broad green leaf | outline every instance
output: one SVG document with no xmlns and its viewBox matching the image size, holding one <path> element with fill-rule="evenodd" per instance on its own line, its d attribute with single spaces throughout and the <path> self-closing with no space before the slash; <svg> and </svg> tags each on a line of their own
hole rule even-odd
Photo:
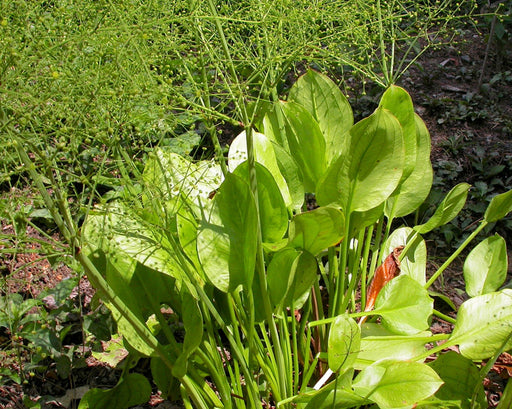
<svg viewBox="0 0 512 409">
<path fill-rule="evenodd" d="M 393 85 L 391 85 L 384 93 L 381 99 L 379 106 L 390 111 L 399 121 L 403 131 L 404 147 L 405 154 L 402 181 L 408 178 L 414 169 L 417 161 L 417 152 L 418 148 L 417 133 L 415 118 L 414 108 L 411 97 L 403 88 Z"/>
<path fill-rule="evenodd" d="M 485 213 L 484 218 L 489 223 L 497 221 L 505 217 L 508 213 L 512 211 L 512 190 L 499 195 L 495 196 L 491 201 Z"/>
<path fill-rule="evenodd" d="M 124 375 L 119 382 L 114 388 L 105 390 L 95 388 L 88 391 L 82 398 L 78 407 L 80 409 L 123 409 L 148 402 L 151 395 L 151 386 L 147 378 L 140 374 L 134 373 L 130 373 Z"/>
<path fill-rule="evenodd" d="M 444 383 L 436 393 L 434 398 L 451 401 L 459 400 L 459 408 L 464 409 L 472 409 L 471 404 L 474 391 L 477 390 L 477 395 L 476 404 L 473 409 L 485 409 L 488 407 L 486 397 L 477 366 L 472 361 L 453 351 L 450 351 L 444 354 L 440 354 L 429 366 L 436 371 Z"/>
<path fill-rule="evenodd" d="M 431 140 L 427 129 L 424 123 L 419 116 L 415 115 L 415 119 L 417 134 L 417 154 L 415 159 L 414 168 L 407 178 L 403 179 L 397 188 L 386 202 L 386 214 L 388 218 L 403 217 L 415 211 L 426 199 L 430 191 L 433 180 L 433 171 L 430 159 L 430 152 Z M 407 159 L 407 147 L 406 149 L 406 161 Z"/>
<path fill-rule="evenodd" d="M 433 305 L 433 301 L 428 294 L 428 291 L 420 284 L 412 278 L 407 275 L 400 275 L 386 284 L 377 297 L 375 307 L 375 312 L 382 316 L 383 325 L 389 330 L 397 334 L 415 334 L 429 328 L 429 324 L 428 319 L 432 313 Z"/>
<path fill-rule="evenodd" d="M 263 121 L 263 132 L 266 137 L 273 142 L 284 148 L 288 152 L 290 152 L 288 141 L 286 135 L 284 115 L 280 105 L 274 103 L 268 110 L 265 114 Z"/>
<path fill-rule="evenodd" d="M 413 227 L 418 233 L 423 234 L 427 233 L 438 227 L 443 225 L 449 222 L 456 217 L 465 204 L 470 185 L 466 183 L 462 183 L 455 186 L 447 195 L 438 207 L 432 217 L 424 224 Z"/>
<path fill-rule="evenodd" d="M 320 390 L 307 393 L 295 401 L 300 402 L 305 402 L 307 403 L 304 409 L 344 409 L 348 408 L 361 407 L 362 405 L 370 403 L 369 401 L 356 394 L 349 386 L 336 388 L 336 382 L 331 382 Z"/>
<path fill-rule="evenodd" d="M 337 158 L 342 152 L 345 141 L 345 135 L 353 124 L 353 116 L 351 107 L 348 101 L 339 88 L 333 81 L 326 76 L 313 70 L 310 70 L 295 82 L 289 92 L 288 101 L 296 102 L 305 107 L 318 123 L 326 142 L 326 159 L 329 164 L 333 158 Z"/>
<path fill-rule="evenodd" d="M 418 235 L 414 238 L 415 234 L 414 230 L 408 227 L 403 227 L 394 231 L 390 236 L 386 242 L 381 257 L 382 261 L 396 248 L 400 246 L 406 246 L 407 243 L 414 239 L 414 242 L 402 259 L 400 266 L 400 272 L 411 277 L 422 285 L 426 284 L 426 273 L 427 251 L 425 241 Z"/>
<path fill-rule="evenodd" d="M 256 255 L 257 225 L 257 211 L 255 201 L 248 184 L 241 178 L 233 174 L 228 174 L 213 200 L 213 207 L 208 219 L 202 220 L 199 227 L 197 239 L 197 247 L 200 261 L 207 276 L 214 286 L 224 292 L 233 291 L 240 285 L 250 288 L 253 279 Z"/>
<path fill-rule="evenodd" d="M 274 243 L 280 241 L 285 234 L 288 228 L 288 212 L 280 191 L 271 173 L 265 167 L 258 163 L 255 163 L 258 189 L 258 201 L 262 240 L 266 243 Z M 234 174 L 243 178 L 248 176 L 248 162 L 245 162 L 236 168 Z"/>
<path fill-rule="evenodd" d="M 176 360 L 172 369 L 172 374 L 177 378 L 182 378 L 187 373 L 188 361 L 190 356 L 201 343 L 203 334 L 203 321 L 201 311 L 197 302 L 187 291 L 182 290 L 182 312 L 181 317 L 185 331 L 185 335 L 183 343 L 183 347 L 181 353 Z"/>
<path fill-rule="evenodd" d="M 463 269 L 466 286 L 466 292 L 472 297 L 496 291 L 504 283 L 507 276 L 507 270 L 508 264 L 507 259 L 506 242 L 501 236 L 495 235 L 484 240 L 475 247 L 466 258 Z"/>
<path fill-rule="evenodd" d="M 350 217 L 351 221 L 350 224 L 351 228 L 355 231 L 359 231 L 375 223 L 383 216 L 384 212 L 384 204 L 386 203 L 381 203 L 380 205 L 373 209 L 361 212 L 356 211 L 352 213 Z"/>
<path fill-rule="evenodd" d="M 152 269 L 175 278 L 181 281 L 183 277 L 183 270 L 175 259 L 173 245 L 161 227 L 150 224 L 121 202 L 115 202 L 108 205 L 102 210 L 90 213 L 83 228 L 83 235 L 86 242 L 102 249 L 107 253 L 114 254 L 120 251 Z"/>
<path fill-rule="evenodd" d="M 195 218 L 187 207 L 182 207 L 176 217 L 178 237 L 182 250 L 192 262 L 197 273 L 198 284 L 203 285 L 205 279 L 202 267 L 199 258 L 197 250 L 197 236 L 198 224 Z"/>
<path fill-rule="evenodd" d="M 450 344 L 458 344 L 461 354 L 469 359 L 476 360 L 483 360 L 491 357 L 505 345 L 504 351 L 512 349 L 512 290 L 506 289 L 498 292 L 477 296 L 466 301 L 460 306 L 455 327 L 449 340 Z"/>
<path fill-rule="evenodd" d="M 388 331 L 381 324 L 365 323 L 362 327 L 360 350 L 354 365 L 355 369 L 361 370 L 377 361 L 384 359 L 409 360 L 424 353 L 425 351 L 425 344 L 429 342 L 429 333 L 421 333 L 413 335 L 401 336 Z"/>
<path fill-rule="evenodd" d="M 286 181 L 291 199 L 291 206 L 292 210 L 298 210 L 302 208 L 304 201 L 304 188 L 302 172 L 293 158 L 283 147 L 274 142 L 272 142 L 280 172 Z"/>
<path fill-rule="evenodd" d="M 171 151 L 160 148 L 155 150 L 149 159 L 144 169 L 143 178 L 147 189 L 155 193 L 164 200 L 170 200 L 179 195 L 189 199 L 189 202 L 194 204 L 199 207 L 202 203 L 206 202 L 210 193 L 219 187 L 222 181 L 223 177 L 220 166 L 213 161 L 202 161 L 195 163 Z"/>
<path fill-rule="evenodd" d="M 318 124 L 311 114 L 303 107 L 297 103 L 289 102 L 280 102 L 278 106 L 281 110 L 283 114 L 288 151 L 301 169 L 303 178 L 304 188 L 307 192 L 314 192 L 318 181 L 325 171 L 326 165 L 326 161 L 325 152 L 326 148 L 324 138 Z"/>
<path fill-rule="evenodd" d="M 314 255 L 316 255 L 323 250 L 338 243 L 342 239 L 344 230 L 344 218 L 343 214 L 340 210 L 330 207 L 320 207 L 311 211 L 298 214 L 292 219 L 289 229 L 289 245 L 295 247 L 303 249 Z"/>
<path fill-rule="evenodd" d="M 362 370 L 356 378 L 353 385 L 354 391 L 361 396 L 370 399 L 378 405 L 380 409 L 389 409 L 404 408 L 415 404 L 431 396 L 439 389 L 443 382 L 433 369 L 426 365 L 420 363 L 389 360 L 383 360 L 375 363 Z"/>
<path fill-rule="evenodd" d="M 147 318 L 156 312 L 162 302 L 174 306 L 173 297 L 174 291 L 173 287 L 174 281 L 168 277 L 135 262 L 121 253 L 108 257 L 106 272 L 106 280 L 116 294 L 146 328 L 150 331 L 147 325 Z M 126 320 L 124 311 L 118 311 L 110 302 L 104 301 L 112 313 L 113 317 L 117 324 L 118 332 L 122 335 L 125 342 L 142 354 L 146 356 L 154 355 L 154 351 L 135 330 L 130 322 Z"/>
<path fill-rule="evenodd" d="M 284 298 L 289 288 L 289 280 L 293 273 L 294 264 L 300 255 L 300 251 L 289 247 L 287 247 L 274 254 L 272 259 L 268 266 L 267 275 L 268 287 L 270 294 L 271 300 L 274 306 L 280 305 Z"/>
<path fill-rule="evenodd" d="M 163 303 L 170 305 L 174 304 L 173 296 L 175 292 L 175 281 L 170 275 L 169 263 L 162 262 L 161 253 L 164 257 L 171 257 L 168 252 L 151 243 L 146 246 L 142 245 L 148 239 L 143 235 L 146 231 L 146 226 L 140 230 L 141 237 L 137 237 L 128 212 L 123 209 L 120 204 L 114 204 L 106 210 L 113 211 L 95 212 L 90 214 L 83 227 L 82 232 L 84 240 L 88 245 L 84 246 L 82 250 L 105 276 L 106 281 L 115 293 L 117 297 L 132 313 L 146 329 L 149 337 L 153 336 L 146 325 L 146 320 Z M 124 311 L 118 311 L 111 302 L 105 301 L 118 325 L 118 331 L 127 343 L 142 354 L 148 356 L 154 353 L 153 347 L 149 345 L 126 319 Z M 164 274 L 136 260 L 139 256 L 141 261 L 160 268 Z M 126 228 L 133 241 L 126 240 Z M 135 257 L 132 257 L 122 249 L 126 247 Z M 131 248 L 128 243 L 132 243 L 135 248 Z M 126 214 L 124 218 L 119 214 Z M 135 251 L 140 248 L 139 254 Z M 180 270 L 175 275 L 181 274 Z M 151 235 L 150 231 L 146 234 Z"/>
<path fill-rule="evenodd" d="M 269 264 L 267 274 L 268 286 L 272 302 L 275 306 L 282 307 L 292 307 L 296 309 L 301 307 L 309 293 L 311 287 L 317 279 L 318 267 L 316 259 L 310 253 L 301 251 L 288 247 L 276 253 Z"/>
<path fill-rule="evenodd" d="M 364 212 L 377 207 L 389 197 L 396 188 L 402 176 L 403 162 L 403 141 L 402 132 L 399 122 L 389 111 L 379 108 L 369 117 L 355 124 L 350 131 L 350 141 L 346 153 L 332 164 L 319 182 L 317 188 L 317 200 L 320 205 L 337 204 L 348 214 L 354 211 Z"/>
<path fill-rule="evenodd" d="M 334 372 L 343 372 L 347 369 L 352 367 L 360 350 L 361 336 L 361 332 L 360 328 L 354 319 L 345 314 L 337 317 L 330 328 L 328 342 L 328 364 L 330 369 Z"/>
<path fill-rule="evenodd" d="M 253 141 L 255 161 L 263 165 L 272 175 L 279 188 L 282 196 L 287 206 L 295 205 L 290 189 L 285 178 L 281 172 L 278 161 L 277 155 L 274 148 L 274 143 L 261 133 L 253 132 Z M 247 160 L 246 131 L 242 131 L 233 141 L 230 146 L 228 156 L 228 164 L 230 172 L 234 172 L 239 165 Z"/>
</svg>

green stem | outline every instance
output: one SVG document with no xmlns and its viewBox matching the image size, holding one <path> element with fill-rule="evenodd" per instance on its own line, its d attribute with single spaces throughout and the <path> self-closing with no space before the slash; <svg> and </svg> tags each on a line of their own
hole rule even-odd
<svg viewBox="0 0 512 409">
<path fill-rule="evenodd" d="M 479 232 L 485 228 L 488 223 L 484 218 L 478 227 L 459 247 L 432 276 L 425 285 L 425 287 L 427 290 L 444 271 L 459 255 L 470 242 L 477 236 Z"/>
<path fill-rule="evenodd" d="M 62 195 L 58 193 L 57 197 L 65 208 L 61 210 L 66 218 L 64 220 L 59 213 L 59 207 L 50 196 L 43 183 L 41 175 L 37 172 L 33 163 L 19 141 L 14 139 L 13 143 L 26 167 L 54 220 L 65 239 L 74 250 L 74 256 L 82 266 L 89 279 L 96 288 L 99 289 L 102 295 L 123 317 L 131 326 L 137 335 L 148 348 L 154 351 L 156 355 L 161 359 L 168 368 L 172 370 L 173 364 L 175 357 L 168 355 L 163 349 L 157 340 L 149 330 L 118 296 L 103 277 L 89 258 L 80 249 L 81 244 L 76 232 L 76 228 L 73 221 L 69 215 L 69 210 L 65 201 L 62 201 Z M 202 398 L 194 388 L 191 378 L 185 376 L 180 380 L 199 408 L 209 409 Z M 55 186 L 55 193 L 60 192 L 59 186 Z"/>
<path fill-rule="evenodd" d="M 444 314 L 434 309 L 433 311 L 433 315 L 434 315 L 449 323 L 454 324 L 456 323 L 456 319 L 455 319 Z"/>
<path fill-rule="evenodd" d="M 365 311 L 366 305 L 366 300 L 367 280 L 367 276 L 368 270 L 367 270 L 369 254 L 371 247 L 371 242 L 373 234 L 374 226 L 375 225 L 371 225 L 367 230 L 365 246 L 365 250 L 363 255 L 362 264 L 361 290 L 361 310 Z"/>
<path fill-rule="evenodd" d="M 387 59 L 385 43 L 384 38 L 384 31 L 382 18 L 381 7 L 381 1 L 377 0 L 377 5 L 376 3 L 377 11 L 377 15 L 379 27 L 379 35 L 381 55 L 381 61 L 383 74 L 386 82 L 386 86 L 388 86 L 390 81 L 389 74 L 387 64 Z"/>
</svg>

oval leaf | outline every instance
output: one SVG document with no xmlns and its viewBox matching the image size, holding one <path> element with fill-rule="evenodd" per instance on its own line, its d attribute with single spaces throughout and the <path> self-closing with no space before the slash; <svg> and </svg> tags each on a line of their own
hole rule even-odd
<svg viewBox="0 0 512 409">
<path fill-rule="evenodd" d="M 422 354 L 426 351 L 425 345 L 429 340 L 428 333 L 422 333 L 415 335 L 399 336 L 388 331 L 381 324 L 365 323 L 362 327 L 360 350 L 354 365 L 354 369 L 361 370 L 377 361 L 384 359 L 405 360 L 409 360 Z"/>
<path fill-rule="evenodd" d="M 328 364 L 330 369 L 334 372 L 343 372 L 347 369 L 353 366 L 360 349 L 361 335 L 360 328 L 354 320 L 345 314 L 337 317 L 330 328 L 328 343 Z"/>
<path fill-rule="evenodd" d="M 247 183 L 239 177 L 233 174 L 228 174 L 225 180 L 214 197 L 212 210 L 208 218 L 200 222 L 197 239 L 197 248 L 200 261 L 207 276 L 214 286 L 220 290 L 226 292 L 234 290 L 240 285 L 250 288 L 254 274 L 257 233 L 257 211 L 254 198 Z"/>
<path fill-rule="evenodd" d="M 223 175 L 220 166 L 213 161 L 202 161 L 195 163 L 171 151 L 158 148 L 153 153 L 147 163 L 144 170 L 143 177 L 145 184 L 145 188 L 150 190 L 159 197 L 165 200 L 169 200 L 177 196 L 187 197 L 191 203 L 198 207 L 207 200 L 209 193 L 217 189 L 223 179 Z"/>
<path fill-rule="evenodd" d="M 495 235 L 484 240 L 475 247 L 466 258 L 463 269 L 466 286 L 466 292 L 472 297 L 496 291 L 505 281 L 507 274 L 507 266 L 508 266 L 505 240 L 500 235 Z"/>
<path fill-rule="evenodd" d="M 317 200 L 320 205 L 327 205 L 333 203 L 341 206 L 346 214 L 356 211 L 363 212 L 377 207 L 389 197 L 396 188 L 402 176 L 403 160 L 403 141 L 402 132 L 399 122 L 389 111 L 379 108 L 369 117 L 355 124 L 350 131 L 350 142 L 346 152 L 331 165 L 320 181 L 317 188 Z"/>
<path fill-rule="evenodd" d="M 388 218 L 403 217 L 415 211 L 426 199 L 430 191 L 433 181 L 433 171 L 430 156 L 430 150 L 431 142 L 429 133 L 424 123 L 419 116 L 415 115 L 415 119 L 417 135 L 417 153 L 413 170 L 406 179 L 402 181 L 398 187 L 387 201 L 385 211 Z"/>
<path fill-rule="evenodd" d="M 274 147 L 275 144 L 268 139 L 265 135 L 257 132 L 253 132 L 253 141 L 255 161 L 263 165 L 272 175 L 275 182 L 278 186 L 282 196 L 287 206 L 295 205 L 290 189 L 280 169 L 279 162 Z M 242 131 L 233 141 L 230 146 L 228 156 L 228 164 L 230 172 L 234 172 L 239 165 L 247 160 L 246 131 Z"/>
<path fill-rule="evenodd" d="M 398 119 L 402 128 L 403 134 L 405 155 L 404 160 L 404 167 L 402 180 L 407 179 L 414 169 L 417 159 L 417 133 L 414 109 L 411 97 L 404 89 L 398 86 L 392 85 L 383 93 L 379 106 L 388 110 Z"/>
<path fill-rule="evenodd" d="M 456 217 L 465 204 L 470 185 L 466 183 L 462 183 L 455 186 L 447 195 L 438 207 L 432 217 L 424 224 L 413 227 L 418 233 L 423 234 L 430 232 L 432 230 L 449 222 Z"/>
<path fill-rule="evenodd" d="M 316 255 L 323 250 L 340 242 L 343 236 L 344 226 L 344 218 L 343 214 L 340 210 L 329 207 L 320 207 L 311 211 L 298 214 L 292 219 L 289 229 L 289 245 L 295 247 L 303 249 L 314 255 Z"/>
<path fill-rule="evenodd" d="M 347 99 L 336 84 L 326 76 L 316 71 L 310 70 L 298 79 L 289 91 L 288 101 L 293 101 L 303 106 L 315 119 L 318 123 L 325 139 L 326 147 L 326 158 L 328 164 L 333 158 L 337 158 L 342 153 L 344 142 L 344 134 L 349 131 L 353 123 L 353 118 L 352 109 Z"/>
<path fill-rule="evenodd" d="M 375 312 L 382 316 L 383 324 L 387 329 L 397 334 L 415 334 L 429 328 L 429 324 L 428 319 L 432 313 L 433 305 L 433 301 L 428 294 L 428 291 L 419 283 L 407 275 L 400 275 L 385 285 L 378 295 L 375 306 Z"/>
<path fill-rule="evenodd" d="M 512 290 L 508 289 L 501 290 L 503 291 L 483 295 L 472 298 L 464 302 L 461 306 L 458 313 L 456 323 L 452 335 L 448 342 L 459 345 L 460 352 L 467 358 L 474 360 L 483 360 L 491 357 L 505 345 L 504 351 L 512 349 Z"/>
<path fill-rule="evenodd" d="M 354 391 L 361 396 L 369 399 L 378 404 L 380 409 L 402 408 L 419 402 L 433 395 L 440 387 L 443 383 L 435 371 L 431 368 L 424 364 L 413 362 L 407 362 L 388 360 L 380 361 L 364 369 L 356 378 L 353 385 Z"/>
<path fill-rule="evenodd" d="M 265 167 L 258 163 L 255 163 L 258 189 L 258 202 L 262 239 L 266 243 L 275 243 L 282 239 L 288 228 L 288 212 L 284 201 L 278 186 L 273 176 Z M 235 174 L 241 177 L 248 175 L 248 162 L 246 161 L 236 168 Z"/>
<path fill-rule="evenodd" d="M 317 182 L 323 174 L 326 168 L 325 149 L 325 141 L 319 126 L 311 114 L 303 107 L 297 103 L 281 101 L 278 105 L 282 112 L 284 120 L 285 131 L 289 152 L 295 160 L 302 171 L 304 187 L 307 192 L 314 192 Z"/>
<path fill-rule="evenodd" d="M 495 196 L 491 201 L 485 213 L 484 217 L 487 222 L 491 223 L 499 220 L 505 217 L 508 213 L 512 211 L 512 190 L 499 195 Z"/>
<path fill-rule="evenodd" d="M 304 296 L 307 295 L 311 287 L 317 278 L 317 272 L 318 268 L 316 259 L 309 252 L 303 252 L 288 247 L 275 254 L 270 263 L 267 271 L 268 283 L 271 299 L 274 305 L 280 307 L 293 307 L 295 309 L 300 308 L 305 301 Z"/>
</svg>

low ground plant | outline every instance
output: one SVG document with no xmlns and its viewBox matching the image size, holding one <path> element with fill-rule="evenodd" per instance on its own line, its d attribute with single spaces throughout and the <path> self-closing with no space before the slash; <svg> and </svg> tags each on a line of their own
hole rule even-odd
<svg viewBox="0 0 512 409">
<path fill-rule="evenodd" d="M 451 221 L 464 207 L 470 185 L 459 183 L 442 199 L 432 217 L 423 224 L 393 229 L 393 220 L 414 212 L 427 197 L 433 180 L 429 134 L 404 88 L 389 86 L 374 113 L 354 124 L 351 107 L 337 86 L 328 77 L 310 70 L 291 87 L 287 100 L 267 105 L 261 121 L 249 120 L 243 132 L 231 143 L 227 165 L 210 160 L 195 162 L 164 148 L 153 151 L 140 178 L 133 181 L 117 198 L 106 200 L 90 211 L 79 234 L 65 201 L 51 198 L 21 143 L 14 143 L 61 230 L 73 247 L 74 255 L 109 307 L 131 358 L 150 357 L 152 378 L 165 397 L 181 397 L 186 407 L 209 408 L 258 408 L 263 407 L 342 408 L 359 407 L 402 408 L 487 408 L 482 381 L 499 355 L 512 348 L 512 290 L 502 287 L 506 279 L 507 261 L 505 240 L 496 234 L 476 244 L 466 259 L 464 270 L 468 298 L 452 318 L 434 309 L 430 286 L 487 225 L 505 217 L 512 209 L 512 190 L 495 196 L 489 203 L 483 219 L 464 242 L 431 277 L 426 277 L 426 245 L 421 236 Z M 110 390 L 92 389 L 81 399 L 80 408 L 128 407 L 148 400 L 152 385 L 142 375 L 125 371 L 117 386 Z M 430 326 L 433 315 L 453 324 L 452 332 L 433 335 Z M 304 193 L 314 193 L 318 207 L 305 212 Z"/>
</svg>

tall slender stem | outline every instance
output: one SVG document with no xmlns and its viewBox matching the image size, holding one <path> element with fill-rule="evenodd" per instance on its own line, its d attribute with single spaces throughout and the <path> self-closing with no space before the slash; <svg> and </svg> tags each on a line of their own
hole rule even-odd
<svg viewBox="0 0 512 409">
<path fill-rule="evenodd" d="M 444 271 L 459 255 L 465 248 L 478 234 L 488 223 L 485 219 L 484 219 L 475 231 L 469 236 L 467 238 L 459 247 L 432 276 L 425 285 L 425 288 L 429 288 L 435 281 Z"/>
</svg>

